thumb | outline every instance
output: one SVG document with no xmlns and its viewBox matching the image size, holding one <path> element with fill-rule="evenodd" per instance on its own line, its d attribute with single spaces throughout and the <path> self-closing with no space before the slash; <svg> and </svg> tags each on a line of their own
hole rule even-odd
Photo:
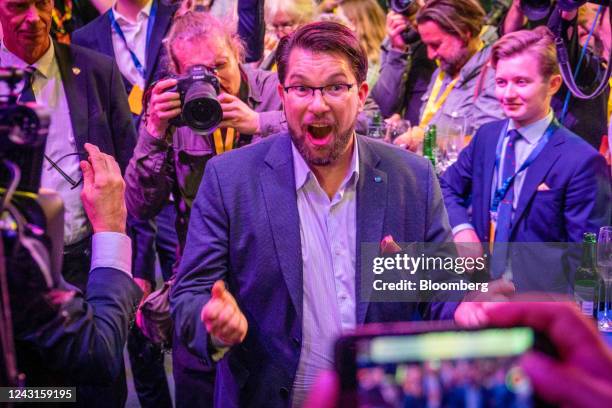
<svg viewBox="0 0 612 408">
<path fill-rule="evenodd" d="M 83 174 L 83 178 L 84 184 L 85 187 L 94 185 L 94 174 L 93 169 L 91 165 L 88 161 L 83 160 L 81 161 L 80 162 L 80 167 Z"/>
<path fill-rule="evenodd" d="M 601 400 L 608 400 L 607 393 L 602 391 L 600 382 L 589 376 L 579 369 L 558 361 L 540 352 L 530 352 L 521 358 L 521 366 L 530 378 L 532 382 L 537 395 L 546 401 L 555 405 L 570 406 L 600 406 Z M 609 389 L 609 384 L 604 387 Z"/>
<path fill-rule="evenodd" d="M 516 289 L 514 285 L 511 281 L 504 279 L 499 279 L 489 283 L 489 291 L 492 295 L 497 294 L 509 296 L 515 293 Z"/>
<path fill-rule="evenodd" d="M 225 285 L 223 280 L 217 280 L 214 285 L 212 289 L 212 298 L 215 299 L 222 299 L 225 297 L 226 291 Z"/>
</svg>

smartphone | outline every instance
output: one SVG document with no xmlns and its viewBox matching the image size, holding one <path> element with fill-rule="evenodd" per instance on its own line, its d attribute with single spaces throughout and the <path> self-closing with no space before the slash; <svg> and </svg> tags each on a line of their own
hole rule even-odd
<svg viewBox="0 0 612 408">
<path fill-rule="evenodd" d="M 557 355 L 550 341 L 541 334 L 527 327 L 467 329 L 458 328 L 451 323 L 437 322 L 418 322 L 414 323 L 367 325 L 354 334 L 342 337 L 337 341 L 335 351 L 335 366 L 340 378 L 341 390 L 340 407 L 374 408 L 419 407 L 541 407 L 546 405 L 536 398 L 529 379 L 520 367 L 519 358 L 530 350 L 539 350 L 553 356 Z"/>
</svg>

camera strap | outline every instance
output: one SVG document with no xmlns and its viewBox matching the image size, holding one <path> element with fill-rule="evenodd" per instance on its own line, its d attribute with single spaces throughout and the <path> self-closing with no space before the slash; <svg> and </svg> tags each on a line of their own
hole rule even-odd
<svg viewBox="0 0 612 408">
<path fill-rule="evenodd" d="M 236 133 L 234 128 L 229 127 L 224 129 L 226 130 L 225 134 L 225 141 L 223 141 L 223 137 L 222 130 L 218 128 L 213 132 L 213 136 L 215 147 L 215 151 L 217 155 L 219 155 L 225 152 L 232 150 Z"/>
</svg>

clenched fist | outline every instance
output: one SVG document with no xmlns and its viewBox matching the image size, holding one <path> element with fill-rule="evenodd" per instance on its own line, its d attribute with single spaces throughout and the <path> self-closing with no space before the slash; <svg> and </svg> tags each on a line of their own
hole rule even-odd
<svg viewBox="0 0 612 408">
<path fill-rule="evenodd" d="M 246 336 L 248 328 L 248 324 L 246 318 L 240 310 L 235 299 L 230 292 L 226 289 L 223 280 L 218 280 L 214 285 L 212 289 L 212 298 L 202 307 L 201 318 L 202 322 L 211 336 L 228 346 L 236 345 L 242 342 Z"/>
</svg>

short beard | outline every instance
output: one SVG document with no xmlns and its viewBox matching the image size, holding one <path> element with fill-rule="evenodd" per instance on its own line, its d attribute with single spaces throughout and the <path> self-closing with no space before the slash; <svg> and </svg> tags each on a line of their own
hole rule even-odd
<svg viewBox="0 0 612 408">
<path fill-rule="evenodd" d="M 458 74 L 465 64 L 471 57 L 469 50 L 465 47 L 460 54 L 455 57 L 452 61 L 445 63 L 441 63 L 441 69 L 452 77 Z"/>
<path fill-rule="evenodd" d="M 299 152 L 307 163 L 310 165 L 319 166 L 327 166 L 332 164 L 337 161 L 337 160 L 347 147 L 354 133 L 356 120 L 347 132 L 338 135 L 334 140 L 327 156 L 325 157 L 314 157 L 306 146 L 305 140 L 306 136 L 305 135 L 300 139 L 294 136 L 297 132 L 290 128 L 291 139 Z"/>
</svg>

